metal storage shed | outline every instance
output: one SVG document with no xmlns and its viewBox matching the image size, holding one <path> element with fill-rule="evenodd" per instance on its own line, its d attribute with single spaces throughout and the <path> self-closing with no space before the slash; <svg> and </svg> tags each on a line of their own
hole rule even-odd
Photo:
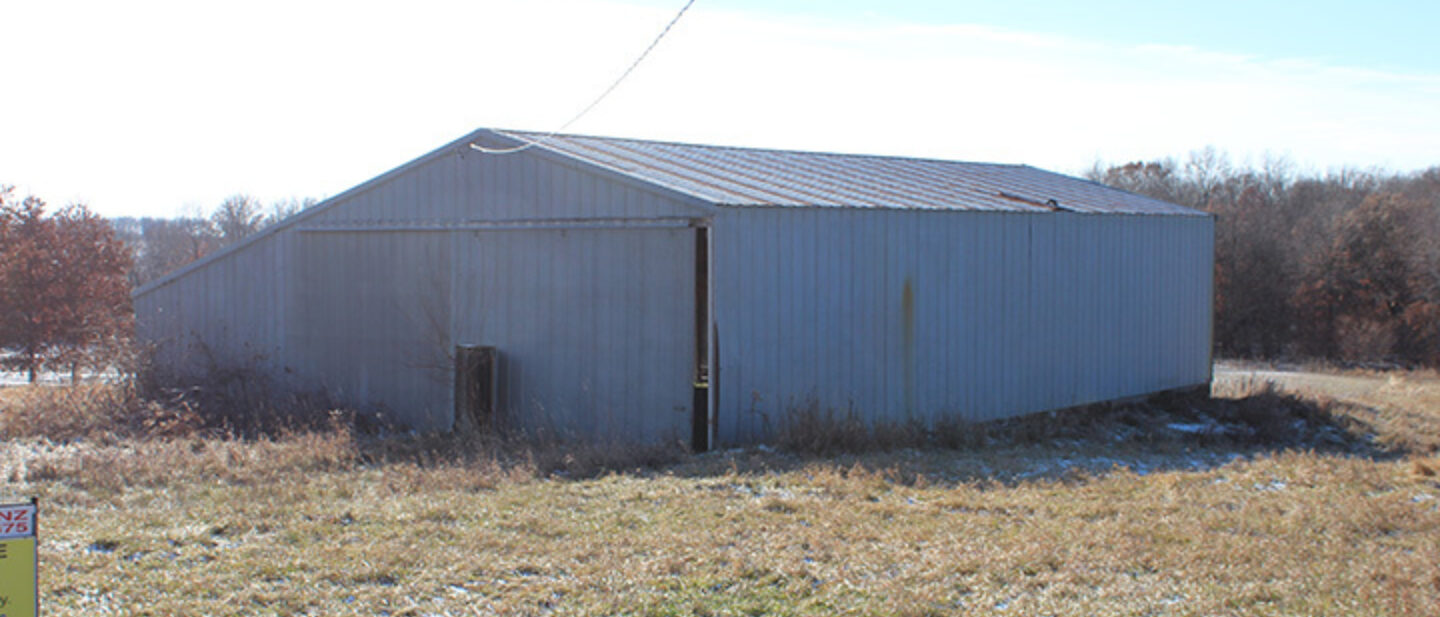
<svg viewBox="0 0 1440 617">
<path fill-rule="evenodd" d="M 811 405 L 876 421 L 985 420 L 1206 384 L 1210 378 L 1214 219 L 1204 213 L 1026 166 L 722 147 L 481 129 L 135 291 L 139 335 L 156 346 L 158 364 L 184 376 L 219 366 L 254 368 L 288 388 L 323 389 L 350 405 L 382 410 L 394 420 L 421 430 L 448 429 L 475 413 L 504 426 L 607 442 L 683 439 L 702 447 L 763 440 L 793 410 Z M 512 154 L 484 154 L 469 146 L 507 147 L 536 140 L 536 145 Z M 475 345 L 498 350 L 498 367 L 476 362 Z"/>
</svg>

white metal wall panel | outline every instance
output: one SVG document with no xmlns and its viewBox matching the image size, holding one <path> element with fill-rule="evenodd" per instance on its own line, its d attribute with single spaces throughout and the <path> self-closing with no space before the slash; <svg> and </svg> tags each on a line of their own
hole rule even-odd
<svg viewBox="0 0 1440 617">
<path fill-rule="evenodd" d="M 320 386 L 343 402 L 364 409 L 387 410 L 393 419 L 418 429 L 448 428 L 453 417 L 450 318 L 450 249 L 444 233 L 362 233 L 301 233 L 297 256 L 287 346 L 294 350 L 294 371 L 302 382 Z"/>
<path fill-rule="evenodd" d="M 694 228 L 652 229 L 563 229 L 466 232 L 455 234 L 455 343 L 493 345 L 500 349 L 504 419 L 527 431 L 582 437 L 601 442 L 663 441 L 688 436 L 694 364 L 695 291 L 694 274 Z"/>
<path fill-rule="evenodd" d="M 788 411 L 811 403 L 840 414 L 855 413 L 869 420 L 931 423 L 946 418 L 991 419 L 1199 384 L 1209 381 L 1210 306 L 1213 230 L 1211 218 L 1038 213 L 1032 214 L 754 208 L 727 210 L 715 218 L 715 295 L 719 350 L 719 432 L 723 444 L 761 440 Z"/>
<path fill-rule="evenodd" d="M 423 232 L 309 232 L 301 234 L 289 346 L 297 351 L 295 360 L 301 380 L 319 384 L 347 404 L 384 411 L 416 429 L 449 429 L 453 420 L 453 346 L 491 344 L 501 351 L 502 410 L 499 420 L 513 428 L 602 442 L 660 441 L 688 436 L 694 351 L 694 230 L 690 228 L 559 229 Z"/>
<path fill-rule="evenodd" d="M 654 189 L 605 177 L 568 161 L 555 161 L 538 152 L 507 155 L 484 154 L 460 147 L 360 193 L 306 221 L 307 226 L 366 224 L 371 225 L 400 222 L 448 222 L 604 218 L 649 218 L 667 216 L 695 216 L 701 212 L 695 208 L 683 206 Z"/>
<path fill-rule="evenodd" d="M 474 264 L 456 264 L 452 236 L 473 232 L 416 232 L 397 229 L 418 223 L 458 224 L 483 222 L 604 219 L 616 221 L 702 216 L 704 211 L 632 180 L 613 178 L 551 154 L 487 155 L 471 151 L 462 144 L 359 188 L 279 231 L 237 247 L 140 293 L 135 298 L 139 335 L 157 347 L 157 362 L 182 373 L 200 374 L 212 367 L 261 369 L 303 388 L 323 387 L 350 404 L 389 409 L 396 420 L 421 428 L 448 428 L 453 416 L 452 369 L 441 356 L 470 325 L 463 317 L 449 318 L 450 268 L 472 273 Z M 614 355 L 608 361 L 632 363 L 609 366 L 604 385 L 585 385 L 611 414 L 634 414 L 636 418 L 592 421 L 595 426 L 637 426 L 656 435 L 670 430 L 641 421 L 639 408 L 622 410 L 619 401 L 656 400 L 652 392 L 621 393 L 637 383 L 614 375 L 622 366 L 637 367 L 644 360 Z M 608 270 L 611 283 L 632 275 L 648 276 L 657 268 L 693 268 L 693 248 L 663 258 L 648 234 L 640 247 L 655 263 L 607 262 L 613 257 L 595 248 L 587 267 Z M 634 345 L 599 339 L 571 346 L 595 357 L 599 343 L 633 352 L 638 344 L 648 351 L 672 343 L 693 348 L 692 322 L 676 334 L 620 329 L 636 336 Z M 612 302 L 604 315 L 588 314 L 598 331 L 613 324 L 628 305 Z M 515 254 L 503 255 L 497 266 L 528 273 L 537 266 Z M 526 254 L 539 257 L 539 264 L 555 264 L 542 247 L 530 247 Z M 524 310 L 510 301 L 502 311 L 514 311 L 513 323 L 524 323 Z M 689 372 L 672 387 L 689 388 Z M 692 238 L 692 229 L 662 232 Z M 667 379 L 653 370 L 640 379 Z M 554 406 L 579 409 L 567 398 Z M 693 287 L 680 298 L 693 305 Z M 524 373 L 517 373 L 517 386 L 528 384 Z M 324 230 L 338 227 L 356 228 L 355 232 Z M 527 355 L 522 361 L 533 366 L 538 359 Z M 666 391 L 667 410 L 674 392 Z"/>
<path fill-rule="evenodd" d="M 289 238 L 282 234 L 264 238 L 242 251 L 206 265 L 135 298 L 138 336 L 154 346 L 156 362 L 182 375 L 199 374 L 213 367 L 275 369 L 284 364 L 284 320 L 276 309 L 285 305 L 286 272 Z"/>
</svg>

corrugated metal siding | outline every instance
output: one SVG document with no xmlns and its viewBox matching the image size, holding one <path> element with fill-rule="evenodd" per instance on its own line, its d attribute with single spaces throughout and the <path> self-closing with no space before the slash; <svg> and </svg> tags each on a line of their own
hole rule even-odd
<svg viewBox="0 0 1440 617">
<path fill-rule="evenodd" d="M 276 309 L 285 305 L 288 272 L 290 237 L 284 233 L 267 237 L 223 260 L 212 262 L 186 276 L 172 281 L 134 299 L 139 339 L 154 344 L 157 363 L 178 373 L 189 375 L 206 371 L 212 366 L 253 368 L 266 370 L 282 366 L 285 360 L 285 324 L 282 313 Z"/>
<path fill-rule="evenodd" d="M 1213 242 L 1212 218 L 1196 217 L 1098 216 L 1072 214 L 934 213 L 776 208 L 726 211 L 715 218 L 715 290 L 720 359 L 720 440 L 738 444 L 762 438 L 788 410 L 810 404 L 875 420 L 933 422 L 942 418 L 991 419 L 1204 383 L 1209 380 L 1210 295 Z"/>
<path fill-rule="evenodd" d="M 453 346 L 491 344 L 502 352 L 502 421 L 513 428 L 600 441 L 656 441 L 688 435 L 693 347 L 693 272 L 694 230 L 676 229 L 559 229 L 422 232 L 327 232 L 302 234 L 290 343 L 306 379 L 320 383 L 345 403 L 390 410 L 418 429 L 449 429 L 453 416 Z"/>
<path fill-rule="evenodd" d="M 712 146 L 570 135 L 549 135 L 512 131 L 495 131 L 501 135 L 537 143 L 536 149 L 561 153 L 628 176 L 675 189 L 711 203 L 726 205 L 811 207 L 815 206 L 984 211 L 1047 212 L 1052 208 L 1045 203 L 1053 199 L 1064 212 L 1204 216 L 1198 211 L 1071 177 L 1026 166 L 921 159 Z"/>
<path fill-rule="evenodd" d="M 693 229 L 625 229 L 626 225 L 672 224 L 705 212 L 654 189 L 630 184 L 535 154 L 495 156 L 459 151 L 434 158 L 344 199 L 293 227 L 254 241 L 151 288 L 135 298 L 141 338 L 157 343 L 160 363 L 196 374 L 212 366 L 261 368 L 302 388 L 323 388 L 347 404 L 390 411 L 392 419 L 423 429 L 448 429 L 453 418 L 453 370 L 449 354 L 456 343 L 498 344 L 507 367 L 507 384 L 521 428 L 573 433 L 599 439 L 629 440 L 686 434 L 688 417 L 693 348 Z M 585 219 L 603 219 L 610 229 L 464 231 L 450 227 L 478 221 L 572 221 L 582 226 Z M 439 223 L 437 232 L 407 230 L 416 223 Z"/>
<path fill-rule="evenodd" d="M 292 303 L 286 315 L 291 324 L 286 343 L 293 350 L 294 370 L 299 381 L 322 387 L 342 402 L 365 409 L 384 409 L 394 414 L 392 418 L 420 429 L 449 428 L 452 415 L 451 313 L 450 270 L 453 259 L 443 233 L 301 233 L 298 238 Z"/>
<path fill-rule="evenodd" d="M 573 162 L 561 164 L 533 153 L 490 155 L 464 150 L 448 153 L 380 185 L 350 198 L 346 203 L 329 209 L 303 223 L 307 227 L 362 224 L 377 225 L 405 222 L 452 222 L 592 218 L 645 218 L 702 214 L 697 208 L 687 207 L 653 189 L 619 183 Z"/>
<path fill-rule="evenodd" d="M 694 229 L 599 229 L 488 231 L 455 234 L 455 342 L 498 346 L 502 356 L 503 406 L 511 426 L 556 435 L 576 435 L 603 442 L 617 442 L 673 440 L 688 435 L 694 362 Z"/>
</svg>

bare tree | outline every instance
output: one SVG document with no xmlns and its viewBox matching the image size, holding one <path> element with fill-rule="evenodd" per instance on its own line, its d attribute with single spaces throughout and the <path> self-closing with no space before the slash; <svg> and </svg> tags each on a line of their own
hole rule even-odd
<svg viewBox="0 0 1440 617">
<path fill-rule="evenodd" d="M 165 219 L 148 218 L 142 220 L 140 237 L 131 242 L 135 263 L 131 279 L 137 286 L 164 275 L 209 254 L 221 246 L 219 235 L 208 220 L 193 218 Z"/>
<path fill-rule="evenodd" d="M 262 204 L 253 197 L 243 194 L 236 194 L 225 199 L 211 215 L 211 220 L 218 232 L 221 244 L 230 244 L 258 231 L 263 228 L 266 220 Z"/>
<path fill-rule="evenodd" d="M 308 197 L 303 199 L 292 197 L 272 202 L 266 221 L 267 225 L 275 224 L 296 214 L 318 203 L 317 199 Z"/>
</svg>

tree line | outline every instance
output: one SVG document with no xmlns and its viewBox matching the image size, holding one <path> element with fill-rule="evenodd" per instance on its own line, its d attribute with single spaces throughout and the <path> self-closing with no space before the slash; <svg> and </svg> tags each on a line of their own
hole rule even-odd
<svg viewBox="0 0 1440 617">
<path fill-rule="evenodd" d="M 288 198 L 266 204 L 250 195 L 236 194 L 225 199 L 206 215 L 199 214 L 172 218 L 145 217 L 141 218 L 123 217 L 111 220 L 119 237 L 130 249 L 134 261 L 128 277 L 132 285 L 138 287 L 217 250 L 240 240 L 317 203 L 315 198 Z"/>
<path fill-rule="evenodd" d="M 1413 173 L 1345 169 L 1324 173 L 1299 173 L 1284 159 L 1270 159 L 1257 166 L 1235 166 L 1225 154 L 1207 148 L 1190 154 L 1185 160 L 1166 159 L 1107 166 L 1096 164 L 1085 176 L 1108 185 L 1212 213 L 1216 216 L 1215 348 L 1219 357 L 1274 359 L 1327 359 L 1365 365 L 1440 366 L 1440 166 Z"/>
<path fill-rule="evenodd" d="M 135 288 L 313 205 L 314 199 L 288 199 L 266 204 L 245 194 L 224 199 L 209 215 L 176 218 L 104 219 L 80 203 L 54 209 L 38 196 L 19 197 L 12 187 L 0 186 L 0 369 L 23 371 L 33 383 L 40 371 L 68 371 L 73 381 L 82 369 L 101 370 L 122 364 L 135 353 L 131 342 L 134 318 L 129 294 Z"/>
</svg>

